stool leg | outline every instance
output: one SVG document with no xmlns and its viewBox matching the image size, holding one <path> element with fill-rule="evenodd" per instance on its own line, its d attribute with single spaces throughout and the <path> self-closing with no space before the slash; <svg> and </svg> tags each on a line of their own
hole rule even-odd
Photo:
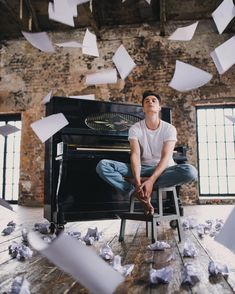
<svg viewBox="0 0 235 294">
<path fill-rule="evenodd" d="M 177 227 L 179 242 L 181 242 L 183 234 L 182 229 L 180 218 L 180 214 L 179 207 L 178 199 L 176 189 L 176 187 L 174 187 L 173 191 L 173 195 L 175 206 L 176 213 L 177 217 Z"/>
<path fill-rule="evenodd" d="M 129 210 L 130 212 L 134 212 L 135 201 L 135 197 L 132 193 L 130 200 L 130 209 Z"/>
<path fill-rule="evenodd" d="M 119 242 L 122 242 L 124 240 L 124 236 L 126 223 L 126 219 L 122 219 L 121 222 L 120 230 L 119 237 Z"/>
<path fill-rule="evenodd" d="M 151 221 L 151 235 L 152 243 L 155 243 L 157 240 L 157 225 L 156 227 L 157 218 L 155 218 L 153 217 Z"/>
</svg>

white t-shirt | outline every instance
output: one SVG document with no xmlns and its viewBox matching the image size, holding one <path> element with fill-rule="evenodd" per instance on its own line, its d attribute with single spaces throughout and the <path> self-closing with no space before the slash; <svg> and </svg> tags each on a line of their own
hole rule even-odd
<svg viewBox="0 0 235 294">
<path fill-rule="evenodd" d="M 161 158 L 161 153 L 163 146 L 164 142 L 169 141 L 177 141 L 177 135 L 176 128 L 172 125 L 160 119 L 160 125 L 156 130 L 152 130 L 148 129 L 146 125 L 145 120 L 141 120 L 130 127 L 129 132 L 128 140 L 133 139 L 138 140 L 140 146 L 141 154 L 141 165 L 149 165 L 154 166 L 158 164 Z M 171 166 L 175 164 L 172 157 L 169 161 L 167 166 Z"/>
</svg>

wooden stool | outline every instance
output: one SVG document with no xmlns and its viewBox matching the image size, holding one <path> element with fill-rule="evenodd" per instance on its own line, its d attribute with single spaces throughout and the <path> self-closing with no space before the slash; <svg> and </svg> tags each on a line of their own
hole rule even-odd
<svg viewBox="0 0 235 294">
<path fill-rule="evenodd" d="M 157 239 L 157 222 L 165 221 L 169 221 L 176 220 L 178 234 L 179 242 L 181 242 L 182 236 L 182 230 L 180 218 L 180 214 L 177 194 L 175 185 L 171 187 L 162 188 L 158 188 L 152 192 L 157 193 L 158 201 L 157 200 L 158 206 L 158 213 L 154 213 L 153 215 L 146 215 L 140 212 L 135 212 L 134 209 L 135 203 L 135 199 L 134 195 L 131 196 L 130 203 L 130 207 L 129 212 L 120 213 L 118 214 L 121 219 L 121 224 L 119 238 L 120 242 L 124 240 L 125 228 L 127 219 L 133 220 L 146 221 L 146 236 L 151 237 L 152 243 L 154 243 Z M 163 198 L 167 192 L 173 192 L 171 193 L 173 200 L 175 209 L 175 213 L 164 214 L 163 209 Z"/>
</svg>

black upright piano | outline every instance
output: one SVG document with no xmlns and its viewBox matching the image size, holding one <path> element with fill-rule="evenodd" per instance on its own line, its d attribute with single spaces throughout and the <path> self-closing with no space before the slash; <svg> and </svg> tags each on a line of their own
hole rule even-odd
<svg viewBox="0 0 235 294">
<path fill-rule="evenodd" d="M 131 125 L 143 118 L 142 107 L 138 105 L 121 103 L 78 99 L 59 97 L 54 97 L 46 105 L 46 116 L 61 112 L 70 123 L 46 141 L 45 148 L 45 188 L 44 217 L 56 226 L 63 226 L 66 222 L 71 221 L 106 219 L 116 218 L 119 212 L 127 211 L 129 206 L 129 198 L 117 191 L 99 177 L 96 172 L 96 165 L 102 159 L 111 159 L 120 161 L 129 162 L 129 155 L 128 130 Z M 167 122 L 171 122 L 171 109 L 163 107 L 161 113 L 161 118 Z M 179 159 L 183 158 L 181 153 Z"/>
</svg>

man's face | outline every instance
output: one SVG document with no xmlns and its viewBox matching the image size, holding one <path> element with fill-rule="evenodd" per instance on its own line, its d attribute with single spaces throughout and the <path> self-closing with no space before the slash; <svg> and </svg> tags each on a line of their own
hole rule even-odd
<svg viewBox="0 0 235 294">
<path fill-rule="evenodd" d="M 160 111 L 161 109 L 161 105 L 160 107 L 159 101 L 155 96 L 149 95 L 151 96 L 148 96 L 144 99 L 143 104 L 143 111 L 144 113 L 149 112 L 154 112 L 156 113 Z"/>
</svg>

